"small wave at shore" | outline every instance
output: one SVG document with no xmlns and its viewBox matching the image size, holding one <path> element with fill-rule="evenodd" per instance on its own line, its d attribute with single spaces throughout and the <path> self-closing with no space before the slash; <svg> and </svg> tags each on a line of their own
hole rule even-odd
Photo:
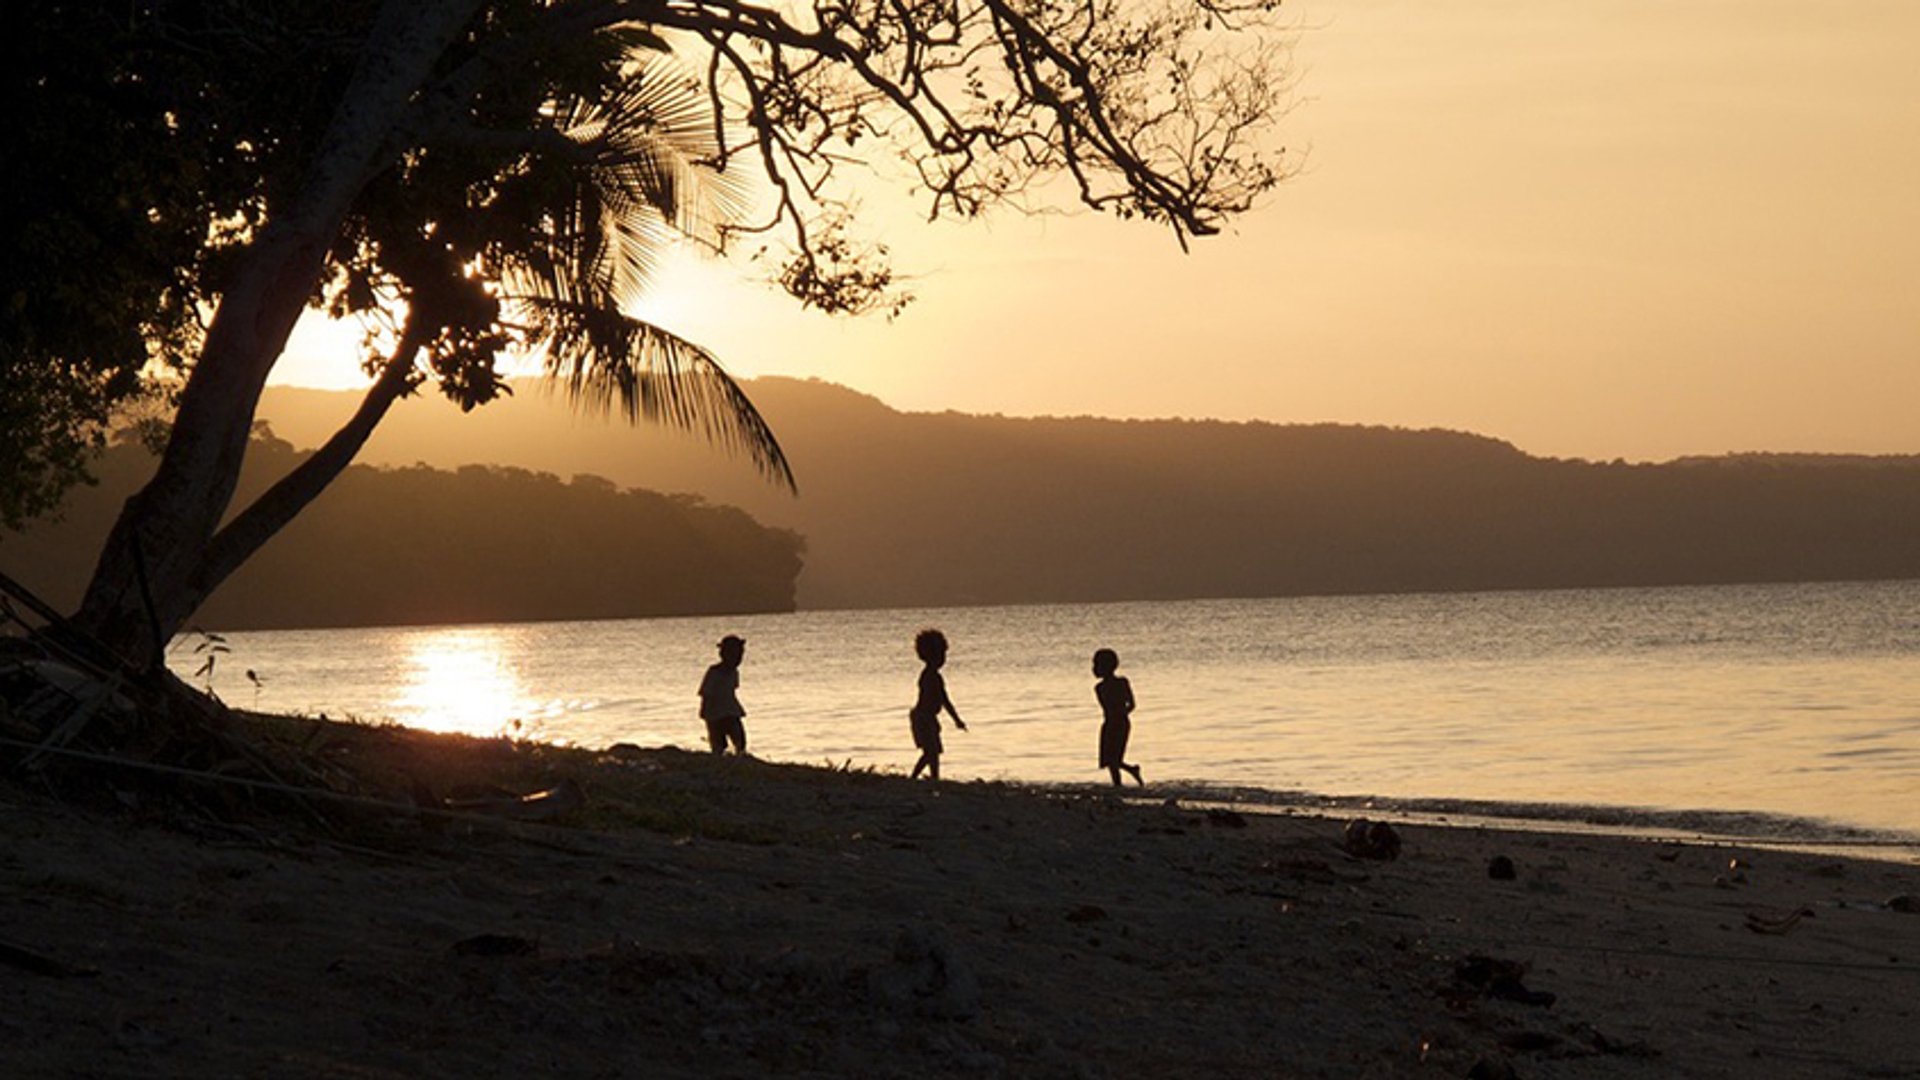
<svg viewBox="0 0 1920 1080">
<path fill-rule="evenodd" d="M 1272 790 L 1249 786 L 1176 781 L 1154 785 L 1144 796 L 1156 801 L 1175 800 L 1184 805 L 1225 807 L 1254 812 L 1296 811 L 1342 816 L 1361 816 L 1463 827 L 1503 827 L 1692 842 L 1713 842 L 1825 852 L 1920 864 L 1920 834 L 1861 827 L 1823 819 L 1761 812 L 1495 801 L 1457 798 L 1399 798 L 1369 795 L 1336 796 L 1304 791 Z M 1105 784 L 1042 785 L 1044 789 L 1083 792 L 1112 792 Z M 1126 797 L 1140 797 L 1134 789 L 1123 789 Z"/>
</svg>

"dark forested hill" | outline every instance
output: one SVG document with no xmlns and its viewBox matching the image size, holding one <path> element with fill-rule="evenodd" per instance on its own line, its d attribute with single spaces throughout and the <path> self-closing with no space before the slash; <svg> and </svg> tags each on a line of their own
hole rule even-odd
<svg viewBox="0 0 1920 1080">
<path fill-rule="evenodd" d="M 621 485 L 695 493 L 805 534 L 808 552 L 799 605 L 825 607 L 1903 577 L 1920 576 L 1920 463 L 1912 458 L 1834 458 L 1757 455 L 1646 465 L 1538 459 L 1493 439 L 1468 434 L 1330 425 L 1070 419 L 899 413 L 874 399 L 827 383 L 768 378 L 746 384 L 791 455 L 802 491 L 798 500 L 760 481 L 748 467 L 683 436 L 577 419 L 533 390 L 465 416 L 435 400 L 404 401 L 368 447 L 367 459 L 391 464 L 497 462 L 564 475 L 598 473 Z M 353 405 L 350 395 L 271 390 L 263 411 L 281 437 L 314 446 Z"/>
<path fill-rule="evenodd" d="M 621 489 L 607 479 L 582 474 L 569 481 L 511 466 L 468 465 L 449 472 L 417 465 L 390 469 L 355 466 L 218 591 L 193 619 L 207 629 L 458 623 L 792 610 L 803 542 L 791 531 L 764 527 L 737 508 L 709 505 L 697 497 Z M 101 486 L 75 492 L 64 520 L 0 539 L 0 566 L 63 609 L 76 601 L 118 505 L 152 469 L 151 458 L 135 447 L 119 447 L 100 464 Z M 297 455 L 285 442 L 256 443 L 243 484 L 244 497 L 292 467 Z"/>
</svg>

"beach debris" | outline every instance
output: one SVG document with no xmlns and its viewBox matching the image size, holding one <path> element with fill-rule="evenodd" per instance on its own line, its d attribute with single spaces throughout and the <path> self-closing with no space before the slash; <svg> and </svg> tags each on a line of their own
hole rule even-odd
<svg viewBox="0 0 1920 1080">
<path fill-rule="evenodd" d="M 1206 821 L 1212 826 L 1243 829 L 1248 827 L 1248 822 L 1244 815 L 1230 809 L 1218 808 L 1211 808 L 1206 811 Z"/>
<path fill-rule="evenodd" d="M 100 974 L 97 969 L 76 966 L 24 947 L 6 942 L 0 942 L 0 963 L 34 974 L 57 978 L 88 977 Z"/>
<path fill-rule="evenodd" d="M 644 772 L 660 772 L 666 767 L 657 759 L 657 755 L 631 742 L 617 742 L 605 748 L 597 760 L 601 762 L 613 763 Z"/>
<path fill-rule="evenodd" d="M 1102 907 L 1092 904 L 1081 904 L 1069 910 L 1064 917 L 1066 921 L 1076 924 L 1085 924 L 1095 922 L 1104 921 L 1110 918 L 1109 913 Z"/>
<path fill-rule="evenodd" d="M 530 939 L 517 935 L 490 933 L 482 933 L 462 939 L 451 946 L 451 951 L 457 955 L 489 958 L 537 955 L 538 945 Z"/>
<path fill-rule="evenodd" d="M 1498 1047 L 1511 1053 L 1562 1059 L 1596 1056 L 1619 1056 L 1643 1058 L 1660 1057 L 1659 1052 L 1643 1042 L 1615 1040 L 1584 1021 L 1565 1025 L 1559 1032 L 1524 1028 L 1502 1032 L 1498 1036 Z M 1499 1062 L 1499 1067 L 1512 1068 L 1504 1059 L 1490 1059 Z M 1496 1072 L 1491 1075 L 1518 1075 Z"/>
<path fill-rule="evenodd" d="M 1506 855 L 1495 855 L 1489 862 L 1487 871 L 1489 879 L 1508 881 L 1515 880 L 1517 876 L 1517 870 L 1514 861 Z"/>
<path fill-rule="evenodd" d="M 1902 913 L 1915 914 L 1920 914 L 1920 895 L 1910 894 L 1903 894 L 1891 898 L 1885 903 L 1885 907 L 1889 910 Z"/>
<path fill-rule="evenodd" d="M 523 821 L 546 821 L 580 809 L 586 802 L 585 793 L 578 783 L 568 778 L 549 789 L 524 795 L 501 791 L 491 791 L 481 794 L 457 796 L 437 801 L 438 808 L 461 813 L 472 813 Z M 416 791 L 416 801 L 424 796 Z"/>
<path fill-rule="evenodd" d="M 1348 854 L 1358 858 L 1383 861 L 1397 860 L 1401 852 L 1402 842 L 1397 832 L 1389 823 L 1359 818 L 1347 823 L 1344 830 L 1342 848 Z"/>
<path fill-rule="evenodd" d="M 931 931 L 907 928 L 897 939 L 892 963 L 868 972 L 867 986 L 869 999 L 887 1009 L 940 1019 L 965 1019 L 977 1013 L 982 995 L 978 981 L 971 968 L 947 944 Z"/>
<path fill-rule="evenodd" d="M 1789 912 L 1761 909 L 1750 910 L 1745 913 L 1744 924 L 1748 930 L 1758 934 L 1781 935 L 1789 933 L 1805 918 L 1815 917 L 1815 912 L 1810 907 L 1800 907 Z"/>
<path fill-rule="evenodd" d="M 1565 895 L 1568 891 L 1568 887 L 1560 878 L 1571 869 L 1564 860 L 1556 856 L 1550 858 L 1543 864 L 1532 868 L 1525 886 L 1528 892 L 1554 896 Z"/>
<path fill-rule="evenodd" d="M 1467 1080 L 1518 1080 L 1519 1075 L 1512 1064 L 1501 1058 L 1481 1058 L 1466 1072 Z"/>
<path fill-rule="evenodd" d="M 1580 1041 L 1591 1047 L 1596 1054 L 1647 1058 L 1661 1057 L 1660 1051 L 1642 1040 L 1621 1040 L 1609 1036 L 1584 1021 L 1573 1025 L 1572 1034 Z"/>
<path fill-rule="evenodd" d="M 1187 835 L 1187 829 L 1177 824 L 1165 823 L 1161 824 L 1151 824 L 1139 826 L 1136 831 L 1143 835 Z"/>
<path fill-rule="evenodd" d="M 1557 999 L 1554 993 L 1529 989 L 1523 981 L 1529 967 L 1525 962 L 1492 957 L 1482 954 L 1470 954 L 1457 962 L 1454 969 L 1454 983 L 1457 988 L 1495 999 L 1535 1006 L 1551 1006 Z"/>
<path fill-rule="evenodd" d="M 1521 1053 L 1536 1054 L 1559 1052 L 1567 1047 L 1568 1040 L 1560 1035 L 1552 1032 L 1533 1030 L 1515 1030 L 1503 1034 L 1497 1039 L 1503 1048 Z"/>
<path fill-rule="evenodd" d="M 134 702 L 121 692 L 118 680 L 53 660 L 9 655 L 0 660 L 0 672 L 8 682 L 7 710 L 12 732 L 35 739 L 45 736 L 50 745 L 63 745 L 73 740 L 84 726 L 98 715 L 111 715 L 121 724 L 134 717 L 138 710 Z"/>
<path fill-rule="evenodd" d="M 1752 864 L 1746 860 L 1737 857 L 1729 859 L 1726 872 L 1715 876 L 1713 883 L 1715 888 L 1730 889 L 1738 885 L 1743 885 L 1749 882 L 1746 871 L 1752 868 Z"/>
<path fill-rule="evenodd" d="M 1293 881 L 1324 885 L 1343 883 L 1358 884 L 1370 879 L 1363 871 L 1344 875 L 1323 859 L 1310 856 L 1277 856 L 1261 863 L 1262 867 L 1278 876 L 1287 878 Z"/>
</svg>

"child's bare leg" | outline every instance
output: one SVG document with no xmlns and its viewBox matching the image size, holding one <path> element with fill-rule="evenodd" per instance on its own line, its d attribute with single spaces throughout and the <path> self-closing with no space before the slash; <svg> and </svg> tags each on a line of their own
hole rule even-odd
<svg viewBox="0 0 1920 1080">
<path fill-rule="evenodd" d="M 1144 782 L 1141 768 L 1137 765 L 1129 765 L 1123 764 L 1123 768 L 1132 776 L 1137 785 L 1144 786 Z M 1116 771 L 1114 779 L 1115 785 L 1119 784 L 1118 774 Z"/>
<path fill-rule="evenodd" d="M 1110 766 L 1108 767 L 1113 785 L 1117 787 L 1121 785 L 1121 766 Z"/>
</svg>

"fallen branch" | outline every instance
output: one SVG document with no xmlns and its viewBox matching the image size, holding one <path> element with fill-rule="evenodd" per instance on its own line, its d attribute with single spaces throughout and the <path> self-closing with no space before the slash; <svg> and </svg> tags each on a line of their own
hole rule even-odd
<svg viewBox="0 0 1920 1080">
<path fill-rule="evenodd" d="M 89 977 L 99 974 L 97 969 L 74 966 L 21 946 L 0 940 L 0 963 L 36 974 L 51 977 Z"/>
</svg>

